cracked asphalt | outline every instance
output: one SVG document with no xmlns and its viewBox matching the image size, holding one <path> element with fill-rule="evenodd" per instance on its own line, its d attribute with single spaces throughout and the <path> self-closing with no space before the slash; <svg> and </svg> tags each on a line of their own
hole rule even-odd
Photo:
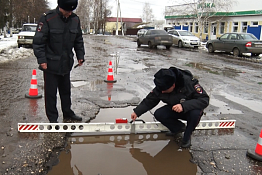
<svg viewBox="0 0 262 175">
<path fill-rule="evenodd" d="M 72 70 L 71 74 L 72 88 L 72 109 L 83 118 L 85 123 L 96 117 L 101 108 L 119 108 L 137 105 L 145 95 L 153 89 L 153 75 L 159 68 L 174 66 L 191 71 L 209 94 L 212 101 L 205 111 L 204 120 L 232 119 L 236 120 L 236 129 L 196 130 L 192 137 L 192 146 L 189 150 L 192 156 L 192 162 L 198 166 L 198 174 L 208 175 L 219 174 L 238 174 L 255 175 L 262 174 L 262 163 L 247 157 L 246 153 L 248 149 L 254 150 L 262 127 L 261 117 L 262 93 L 262 62 L 260 57 L 255 58 L 248 56 L 237 58 L 221 52 L 210 54 L 203 48 L 192 49 L 172 47 L 169 51 L 160 46 L 156 49 L 150 49 L 146 46 L 136 47 L 135 37 L 84 35 L 86 53 L 84 65 Z M 43 94 L 43 78 L 31 49 L 27 48 L 31 56 L 26 55 L 20 59 L 0 64 L 0 116 L 1 120 L 0 143 L 0 174 L 46 174 L 56 162 L 58 153 L 65 148 L 68 137 L 66 133 L 19 133 L 17 129 L 17 123 L 44 123 L 48 122 L 45 115 L 43 98 L 34 100 L 25 98 L 25 94 L 29 91 L 32 70 L 37 69 L 38 92 Z M 104 81 L 107 75 L 108 62 L 113 61 L 115 77 L 117 81 L 114 85 L 113 95 L 124 93 L 133 95 L 114 101 L 109 101 L 103 98 L 108 95 L 108 89 Z M 74 83 L 84 82 L 84 86 L 73 86 Z M 59 97 L 58 99 L 58 108 L 61 115 Z M 62 122 L 61 116 L 58 122 Z"/>
</svg>

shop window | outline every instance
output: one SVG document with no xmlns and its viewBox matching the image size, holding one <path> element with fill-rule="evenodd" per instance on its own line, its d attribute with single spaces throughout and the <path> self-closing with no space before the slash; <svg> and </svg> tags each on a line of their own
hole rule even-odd
<svg viewBox="0 0 262 175">
<path fill-rule="evenodd" d="M 220 34 L 223 34 L 225 30 L 225 22 L 220 22 Z"/>
<path fill-rule="evenodd" d="M 245 33 L 247 32 L 247 22 L 242 22 L 242 32 Z"/>
<path fill-rule="evenodd" d="M 238 22 L 233 22 L 233 32 L 238 32 Z"/>
<path fill-rule="evenodd" d="M 259 25 L 258 24 L 258 22 L 256 21 L 252 21 L 251 24 L 255 26 Z"/>
<path fill-rule="evenodd" d="M 195 33 L 198 33 L 199 28 L 198 30 L 199 26 L 198 28 L 198 24 L 199 23 L 195 22 Z"/>
<path fill-rule="evenodd" d="M 205 22 L 204 25 L 204 33 L 207 34 L 208 32 L 208 22 Z"/>
<path fill-rule="evenodd" d="M 192 32 L 193 32 L 193 22 L 190 22 L 189 31 Z"/>
</svg>

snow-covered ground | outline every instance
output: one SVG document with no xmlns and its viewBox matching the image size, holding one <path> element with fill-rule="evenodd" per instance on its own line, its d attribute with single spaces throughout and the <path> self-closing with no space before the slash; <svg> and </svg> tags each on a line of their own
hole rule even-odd
<svg viewBox="0 0 262 175">
<path fill-rule="evenodd" d="M 7 39 L 6 37 L 5 39 L 3 35 L 0 36 L 0 63 L 12 60 L 14 60 L 26 58 L 33 55 L 33 51 L 32 48 L 24 48 L 22 47 L 18 48 L 17 43 L 17 34 L 14 34 L 13 37 L 10 37 L 10 35 L 7 35 Z"/>
</svg>

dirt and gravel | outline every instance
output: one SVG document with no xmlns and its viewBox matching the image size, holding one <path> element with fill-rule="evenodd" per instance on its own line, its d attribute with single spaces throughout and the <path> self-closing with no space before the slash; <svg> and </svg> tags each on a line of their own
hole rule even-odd
<svg viewBox="0 0 262 175">
<path fill-rule="evenodd" d="M 136 47 L 135 37 L 84 35 L 86 53 L 84 65 L 72 70 L 71 75 L 72 83 L 86 82 L 84 86 L 76 87 L 72 85 L 72 107 L 75 112 L 83 117 L 83 122 L 87 122 L 94 118 L 101 108 L 124 107 L 138 104 L 143 97 L 153 88 L 153 74 L 160 68 L 174 66 L 191 71 L 210 95 L 211 99 L 210 104 L 205 111 L 204 120 L 231 119 L 236 120 L 236 128 L 232 130 L 216 130 L 196 131 L 192 138 L 192 146 L 190 150 L 193 162 L 199 167 L 198 174 L 262 174 L 262 163 L 245 156 L 248 149 L 254 150 L 261 130 L 262 80 L 262 75 L 261 71 L 262 65 L 261 57 L 254 57 L 246 56 L 239 58 L 220 52 L 210 54 L 203 48 L 191 49 L 172 47 L 169 51 L 160 46 L 156 49 L 150 49 L 146 46 Z M 43 94 L 43 80 L 42 73 L 39 69 L 34 55 L 26 55 L 20 59 L 0 64 L 0 129 L 0 174 L 46 174 L 51 167 L 57 163 L 57 157 L 67 142 L 68 134 L 62 133 L 19 133 L 17 129 L 17 123 L 47 123 L 44 107 L 44 98 L 32 100 L 24 97 L 29 89 L 33 69 L 37 69 L 38 92 Z M 115 94 L 127 93 L 135 95 L 134 97 L 117 101 L 102 100 L 107 93 L 107 89 L 104 83 L 107 75 L 108 63 L 111 59 L 114 64 L 114 70 L 117 81 L 114 90 Z M 58 107 L 60 110 L 60 102 L 58 97 Z M 28 52 L 33 52 L 28 47 Z M 58 122 L 62 122 L 61 116 Z"/>
</svg>

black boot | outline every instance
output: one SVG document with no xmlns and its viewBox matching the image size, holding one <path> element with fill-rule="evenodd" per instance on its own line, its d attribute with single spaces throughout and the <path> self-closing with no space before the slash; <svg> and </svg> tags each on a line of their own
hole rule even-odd
<svg viewBox="0 0 262 175">
<path fill-rule="evenodd" d="M 183 148 L 189 148 L 191 145 L 191 139 L 190 139 L 186 141 L 183 140 L 181 146 Z"/>
<path fill-rule="evenodd" d="M 175 136 L 180 133 L 184 132 L 186 129 L 186 127 L 184 123 L 183 125 L 179 130 L 175 132 L 171 132 L 171 131 L 166 132 L 166 136 Z"/>
<path fill-rule="evenodd" d="M 82 121 L 82 117 L 76 116 L 78 115 L 74 115 L 70 117 L 64 117 L 65 120 L 71 120 Z"/>
</svg>

